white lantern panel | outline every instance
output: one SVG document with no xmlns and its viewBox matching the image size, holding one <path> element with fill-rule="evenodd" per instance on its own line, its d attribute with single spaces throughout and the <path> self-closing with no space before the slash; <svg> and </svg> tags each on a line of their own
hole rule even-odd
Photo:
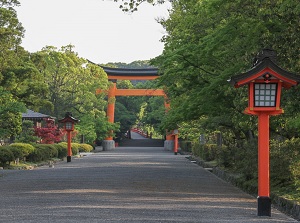
<svg viewBox="0 0 300 223">
<path fill-rule="evenodd" d="M 254 105 L 258 107 L 275 107 L 276 105 L 276 98 L 277 84 L 275 83 L 256 83 L 254 84 L 255 86 Z"/>
</svg>

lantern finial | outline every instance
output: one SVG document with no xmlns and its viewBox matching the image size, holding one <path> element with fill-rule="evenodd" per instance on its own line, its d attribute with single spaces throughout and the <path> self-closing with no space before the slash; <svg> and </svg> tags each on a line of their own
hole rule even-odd
<svg viewBox="0 0 300 223">
<path fill-rule="evenodd" d="M 258 64 L 264 60 L 262 59 L 269 58 L 272 62 L 277 63 L 277 54 L 275 50 L 269 48 L 265 48 L 267 49 L 263 49 L 261 52 L 260 51 L 254 59 L 253 66 L 253 67 L 257 65 Z"/>
<path fill-rule="evenodd" d="M 65 117 L 72 117 L 72 113 L 70 112 L 66 112 Z"/>
</svg>

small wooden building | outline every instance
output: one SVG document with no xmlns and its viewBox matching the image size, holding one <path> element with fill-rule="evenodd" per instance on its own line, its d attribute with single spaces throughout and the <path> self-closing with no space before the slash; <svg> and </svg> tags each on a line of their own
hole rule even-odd
<svg viewBox="0 0 300 223">
<path fill-rule="evenodd" d="M 44 114 L 32 111 L 32 110 L 27 109 L 27 111 L 26 113 L 22 113 L 22 120 L 29 120 L 34 122 L 34 127 L 42 127 L 42 121 L 46 119 L 52 119 L 54 123 L 55 117 L 53 117 L 49 115 Z"/>
</svg>

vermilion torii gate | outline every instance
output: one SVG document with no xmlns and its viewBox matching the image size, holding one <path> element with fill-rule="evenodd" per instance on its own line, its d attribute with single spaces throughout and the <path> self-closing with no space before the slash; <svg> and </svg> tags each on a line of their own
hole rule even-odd
<svg viewBox="0 0 300 223">
<path fill-rule="evenodd" d="M 165 106 L 166 110 L 171 106 L 167 101 L 167 97 L 165 93 L 162 89 L 117 89 L 116 84 L 117 80 L 153 80 L 159 77 L 157 68 L 133 69 L 113 68 L 105 67 L 101 66 L 108 75 L 108 80 L 112 82 L 112 83 L 108 91 L 107 90 L 108 98 L 107 115 L 109 123 L 114 123 L 115 98 L 117 96 L 163 96 L 165 99 Z M 175 144 L 174 152 L 178 153 L 177 152 L 177 143 L 178 142 L 174 143 L 174 138 L 178 139 L 175 135 L 169 134 L 166 139 L 165 144 L 165 149 L 172 149 Z M 107 150 L 115 148 L 115 143 L 112 137 L 108 137 L 102 142 L 103 150 Z M 100 89 L 96 90 L 96 94 L 102 93 L 104 91 Z"/>
</svg>

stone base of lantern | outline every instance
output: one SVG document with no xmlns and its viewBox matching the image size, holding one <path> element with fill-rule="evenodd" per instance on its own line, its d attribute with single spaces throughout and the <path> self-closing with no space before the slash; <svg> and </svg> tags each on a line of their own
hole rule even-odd
<svg viewBox="0 0 300 223">
<path fill-rule="evenodd" d="M 174 145 L 174 140 L 165 140 L 164 143 L 164 149 L 169 151 L 173 151 Z"/>
<path fill-rule="evenodd" d="M 115 148 L 115 141 L 113 140 L 103 140 L 102 143 L 103 151 L 107 151 Z"/>
<path fill-rule="evenodd" d="M 256 198 L 258 199 L 258 216 L 271 216 L 271 201 L 270 197 L 260 197 Z"/>
</svg>

